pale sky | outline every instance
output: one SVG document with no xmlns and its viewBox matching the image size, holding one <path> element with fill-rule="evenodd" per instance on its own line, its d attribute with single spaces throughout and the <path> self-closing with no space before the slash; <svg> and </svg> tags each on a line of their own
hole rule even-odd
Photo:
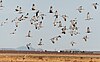
<svg viewBox="0 0 100 62">
<path fill-rule="evenodd" d="M 100 36 L 99 34 L 100 30 L 99 28 L 100 24 L 99 18 L 100 20 L 100 0 L 3 0 L 3 6 L 5 7 L 1 8 L 4 10 L 0 10 L 0 23 L 6 19 L 7 17 L 8 19 L 7 23 L 3 26 L 0 26 L 0 48 L 16 48 L 21 46 L 25 46 L 28 43 L 33 43 L 30 45 L 34 48 L 40 48 L 48 50 L 56 50 L 73 49 L 86 50 L 91 51 L 95 50 L 96 51 L 100 51 Z M 67 21 L 65 22 L 61 19 L 64 22 L 62 23 L 68 27 L 66 28 L 68 28 L 70 24 L 70 20 L 77 18 L 79 30 L 80 34 L 75 36 L 71 37 L 69 33 L 64 34 L 66 35 L 60 35 L 63 37 L 53 45 L 51 41 L 50 42 L 50 38 L 51 38 L 60 34 L 61 34 L 60 28 L 59 30 L 58 28 L 53 26 L 52 22 L 54 21 L 54 17 L 50 14 L 48 13 L 50 5 L 51 6 L 53 6 L 53 11 L 58 10 L 58 13 L 62 15 L 65 15 L 65 13 L 68 17 Z M 42 28 L 39 30 L 34 29 L 34 27 L 30 25 L 29 19 L 35 14 L 33 13 L 35 12 L 31 11 L 32 4 L 35 4 L 37 9 L 41 12 L 45 14 L 47 14 L 46 15 L 43 21 L 43 28 Z M 26 12 L 22 14 L 25 15 L 28 11 L 30 18 L 26 20 L 20 23 L 14 36 L 10 34 L 15 28 L 15 27 L 14 23 L 11 23 L 11 19 L 12 20 L 17 17 L 19 17 L 22 15 L 17 13 L 16 13 L 14 9 L 17 7 L 15 6 L 21 6 L 23 10 Z M 89 37 L 88 41 L 86 42 L 83 41 L 82 37 L 86 35 L 85 30 L 86 32 L 86 27 L 90 26 L 92 32 L 88 35 Z M 91 16 L 92 18 L 93 16 L 93 20 L 87 21 L 85 20 L 87 12 L 90 12 Z M 83 7 L 85 10 L 81 13 L 80 13 L 76 10 L 79 6 L 83 6 Z M 25 37 L 27 34 L 30 29 L 31 31 L 32 38 L 27 38 Z M 92 5 L 94 3 L 96 3 L 96 1 L 99 5 L 97 10 L 94 9 Z M 43 38 L 42 39 L 44 40 L 42 41 L 44 45 L 42 46 L 41 47 L 37 45 L 39 43 L 39 39 Z M 71 46 L 70 42 L 75 40 L 76 44 L 77 45 Z"/>
</svg>

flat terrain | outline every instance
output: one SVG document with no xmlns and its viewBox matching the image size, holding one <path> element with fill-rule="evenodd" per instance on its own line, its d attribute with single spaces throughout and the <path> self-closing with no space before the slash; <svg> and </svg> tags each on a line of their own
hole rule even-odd
<svg viewBox="0 0 100 62">
<path fill-rule="evenodd" d="M 0 62 L 100 62 L 100 55 L 81 55 L 77 54 L 79 55 L 75 54 L 76 55 L 68 54 L 70 55 L 66 54 L 9 54 L 5 53 L 7 54 L 0 54 Z"/>
<path fill-rule="evenodd" d="M 69 53 L 46 53 L 42 52 L 36 53 L 37 52 L 33 53 L 35 52 L 31 53 L 26 52 L 28 53 L 25 52 L 21 53 L 23 52 L 19 53 L 21 52 L 15 53 L 14 51 L 14 54 L 12 50 L 12 52 L 10 51 L 0 51 L 0 62 L 100 62 L 100 54 L 85 54 L 77 53 L 79 54 Z"/>
</svg>

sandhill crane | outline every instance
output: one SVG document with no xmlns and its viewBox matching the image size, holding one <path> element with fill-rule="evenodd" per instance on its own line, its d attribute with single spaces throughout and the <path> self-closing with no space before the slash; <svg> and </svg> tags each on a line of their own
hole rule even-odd
<svg viewBox="0 0 100 62">
<path fill-rule="evenodd" d="M 77 43 L 73 41 L 69 43 L 73 46 L 75 46 L 73 45 Z"/>
</svg>

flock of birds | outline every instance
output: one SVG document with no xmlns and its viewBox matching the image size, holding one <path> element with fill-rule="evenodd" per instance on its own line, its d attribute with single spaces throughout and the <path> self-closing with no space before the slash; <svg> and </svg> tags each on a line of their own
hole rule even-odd
<svg viewBox="0 0 100 62">
<path fill-rule="evenodd" d="M 62 22 L 67 22 L 69 17 L 69 16 L 65 14 L 63 15 L 59 15 L 59 12 L 56 10 L 55 12 L 53 6 L 50 6 L 49 9 L 48 13 L 53 15 L 53 20 L 54 18 L 53 24 L 52 22 L 53 27 L 59 28 L 61 30 L 61 34 L 60 35 L 56 35 L 55 37 L 50 38 L 50 40 L 53 44 L 57 43 L 55 42 L 60 40 L 58 39 L 61 39 L 63 36 L 64 35 L 68 33 L 71 35 L 69 36 L 75 36 L 81 33 L 79 31 L 78 32 L 79 28 L 77 24 L 78 24 L 77 18 L 75 18 L 71 20 L 70 19 L 70 24 L 69 29 L 66 25 L 64 26 Z M 18 28 L 20 23 L 23 21 L 28 20 L 33 27 L 34 25 L 34 29 L 39 30 L 43 28 L 44 27 L 45 27 L 43 24 L 43 20 L 45 19 L 47 15 L 44 13 L 40 12 L 40 10 L 36 8 L 36 4 L 33 4 L 31 8 L 31 12 L 32 11 L 36 13 L 31 17 L 29 17 L 29 13 L 24 12 L 21 6 L 16 6 L 16 7 L 14 11 L 15 12 L 17 12 L 15 13 L 22 15 L 19 17 L 17 17 L 10 21 L 13 23 L 14 23 L 16 28 L 15 28 L 13 32 L 9 33 L 13 35 L 14 34 L 16 34 L 17 28 Z M 86 17 L 85 21 L 86 20 L 89 21 L 93 19 L 91 16 L 90 12 L 87 12 Z M 82 6 L 80 6 L 75 10 L 78 11 L 80 13 L 81 13 L 86 9 Z M 98 5 L 100 4 L 97 3 L 92 3 L 93 9 L 96 10 L 98 9 Z M 29 30 L 26 35 L 26 37 L 28 37 L 32 38 L 32 34 L 30 33 L 33 31 Z M 9 18 L 6 18 L 6 20 L 2 22 L 1 21 L 1 26 L 2 26 L 8 22 Z M 86 33 L 91 33 L 91 28 L 90 27 L 86 27 Z M 88 42 L 88 34 L 84 36 L 83 37 L 82 39 L 86 42 L 87 40 Z M 42 37 L 39 41 L 38 45 L 40 46 L 45 45 L 41 42 L 43 41 Z M 73 46 L 76 44 L 78 44 L 74 41 L 72 41 L 69 43 Z M 29 44 L 26 44 L 27 49 L 30 50 L 30 47 L 31 43 L 27 43 Z M 2 0 L 0 0 L 0 7 L 4 8 L 3 7 L 3 5 Z M 27 13 L 25 14 L 23 16 L 23 13 Z M 62 20 L 59 20 L 60 19 Z"/>
</svg>

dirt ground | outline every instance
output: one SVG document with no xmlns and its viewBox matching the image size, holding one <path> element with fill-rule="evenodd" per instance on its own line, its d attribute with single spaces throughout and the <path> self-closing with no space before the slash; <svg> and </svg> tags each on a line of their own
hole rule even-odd
<svg viewBox="0 0 100 62">
<path fill-rule="evenodd" d="M 80 54 L 76 55 L 78 54 L 73 55 L 69 54 L 0 54 L 0 62 L 100 62 L 100 55 L 78 55 Z"/>
</svg>

